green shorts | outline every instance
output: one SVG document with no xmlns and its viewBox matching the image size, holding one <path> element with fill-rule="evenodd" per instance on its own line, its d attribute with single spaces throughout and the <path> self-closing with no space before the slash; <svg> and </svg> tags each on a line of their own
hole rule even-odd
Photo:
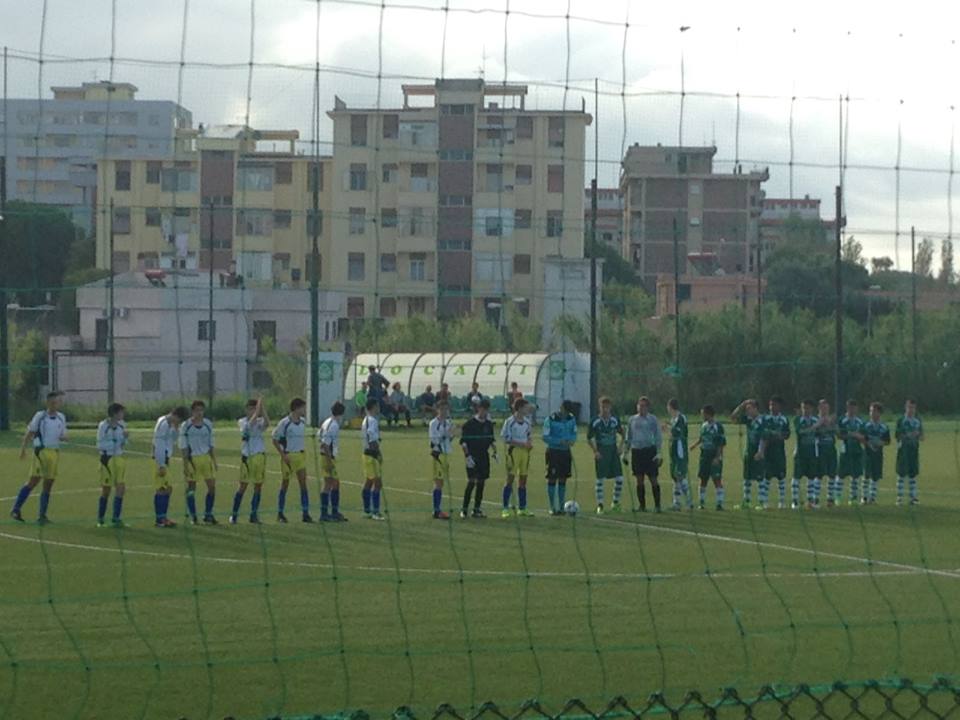
<svg viewBox="0 0 960 720">
<path fill-rule="evenodd" d="M 837 476 L 838 465 L 836 448 L 826 447 L 819 450 L 819 476 L 832 478 Z"/>
<path fill-rule="evenodd" d="M 701 451 L 698 468 L 698 478 L 705 482 L 710 479 L 715 480 L 722 479 L 723 465 L 722 457 L 715 451 Z"/>
<path fill-rule="evenodd" d="M 864 475 L 864 458 L 862 453 L 852 452 L 841 452 L 839 459 L 839 464 L 838 477 L 843 478 L 849 477 L 852 478 L 858 478 Z"/>
<path fill-rule="evenodd" d="M 814 451 L 796 453 L 794 457 L 794 469 L 793 478 L 797 479 L 804 478 L 811 479 L 820 477 L 819 470 L 819 460 Z"/>
<path fill-rule="evenodd" d="M 896 467 L 897 476 L 903 478 L 916 478 L 919 474 L 919 448 L 915 446 L 897 448 Z"/>
<path fill-rule="evenodd" d="M 883 477 L 883 453 L 882 449 L 878 451 L 873 451 L 867 450 L 865 454 L 864 467 L 864 477 L 869 480 L 875 480 L 880 481 Z"/>
<path fill-rule="evenodd" d="M 621 463 L 616 451 L 616 447 L 602 446 L 598 448 L 600 457 L 595 460 L 595 468 L 596 478 L 601 479 L 610 479 L 622 476 L 623 472 L 621 468 Z"/>
<path fill-rule="evenodd" d="M 785 450 L 779 443 L 776 448 L 770 449 L 765 456 L 765 478 L 772 479 L 782 479 L 786 477 L 787 471 L 787 466 Z"/>
<path fill-rule="evenodd" d="M 764 461 L 755 459 L 754 454 L 746 454 L 743 459 L 743 480 L 760 481 L 765 478 L 765 466 Z"/>
<path fill-rule="evenodd" d="M 689 459 L 687 455 L 683 457 L 678 457 L 675 453 L 671 453 L 670 462 L 670 470 L 671 478 L 675 480 L 683 479 L 687 478 L 689 469 Z"/>
</svg>

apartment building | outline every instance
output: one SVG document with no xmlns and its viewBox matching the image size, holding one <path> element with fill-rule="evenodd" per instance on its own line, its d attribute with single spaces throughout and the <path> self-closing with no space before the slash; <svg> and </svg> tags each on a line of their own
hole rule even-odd
<svg viewBox="0 0 960 720">
<path fill-rule="evenodd" d="M 338 98 L 330 115 L 334 128 L 334 150 L 329 180 L 332 214 L 329 265 L 331 284 L 347 294 L 347 316 L 388 318 L 424 314 L 443 318 L 481 312 L 499 322 L 511 308 L 525 315 L 544 318 L 547 266 L 553 258 L 565 261 L 583 259 L 583 201 L 585 128 L 593 119 L 585 111 L 533 110 L 526 108 L 527 86 L 488 83 L 481 79 L 449 79 L 421 85 L 402 85 L 403 106 L 391 108 L 349 107 Z"/>
<path fill-rule="evenodd" d="M 817 238 L 827 242 L 833 240 L 834 221 L 821 219 L 821 200 L 806 195 L 802 198 L 764 198 L 760 220 L 760 231 L 763 253 L 768 254 L 787 241 L 795 220 L 800 220 L 811 229 L 817 225 L 821 228 L 822 233 L 816 233 Z"/>
<path fill-rule="evenodd" d="M 674 223 L 679 247 L 680 273 L 696 272 L 702 275 L 723 274 L 732 275 L 752 272 L 760 229 L 760 220 L 763 198 L 762 184 L 770 177 L 766 168 L 743 172 L 741 167 L 730 173 L 714 173 L 713 164 L 716 147 L 640 146 L 636 144 L 629 148 L 622 164 L 620 187 L 624 202 L 624 220 L 623 257 L 633 264 L 638 276 L 651 292 L 656 290 L 657 274 L 674 272 Z"/>
<path fill-rule="evenodd" d="M 51 88 L 53 98 L 13 98 L 5 100 L 6 112 L 0 111 L 0 121 L 6 170 L 8 198 L 57 206 L 69 212 L 78 225 L 91 230 L 97 194 L 96 166 L 103 157 L 157 159 L 172 155 L 177 131 L 192 126 L 191 113 L 174 102 L 136 99 L 137 87 L 131 84 L 101 81 L 83 83 L 78 86 L 56 86 Z"/>
<path fill-rule="evenodd" d="M 619 188 L 597 188 L 597 213 L 596 236 L 598 242 L 611 249 L 621 252 L 623 245 L 623 200 Z M 584 192 L 584 225 L 586 237 L 589 237 L 592 218 L 592 188 L 587 187 Z"/>
<path fill-rule="evenodd" d="M 297 153 L 297 130 L 260 130 L 238 125 L 202 127 L 178 131 L 174 153 L 163 159 L 136 158 L 110 159 L 100 164 L 98 176 L 101 198 L 98 205 L 97 266 L 119 273 L 160 269 L 167 271 L 208 271 L 212 265 L 224 285 L 238 284 L 282 288 L 306 287 L 309 283 L 313 222 L 319 225 L 320 282 L 331 283 L 331 273 L 326 259 L 332 255 L 327 184 L 331 159 Z M 313 178 L 318 182 L 319 215 L 313 219 Z"/>
</svg>

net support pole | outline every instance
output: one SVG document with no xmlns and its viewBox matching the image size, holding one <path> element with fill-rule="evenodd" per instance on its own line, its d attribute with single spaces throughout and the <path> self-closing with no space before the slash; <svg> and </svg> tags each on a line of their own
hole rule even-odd
<svg viewBox="0 0 960 720">
<path fill-rule="evenodd" d="M 757 296 L 756 300 L 757 304 L 757 343 L 758 349 L 762 350 L 763 344 L 763 299 L 762 276 L 762 238 L 758 227 L 757 236 L 756 259 L 756 290 Z"/>
<path fill-rule="evenodd" d="M 594 80 L 594 103 L 595 107 L 594 118 L 594 177 L 591 183 L 590 257 L 590 365 L 589 408 L 586 416 L 588 420 L 597 407 L 598 397 L 597 314 L 597 263 L 596 230 L 598 211 L 598 171 L 599 163 L 598 150 L 599 146 L 598 127 L 598 78 Z"/>
<path fill-rule="evenodd" d="M 674 365 L 676 374 L 679 375 L 681 364 L 680 315 L 680 295 L 679 280 L 680 278 L 679 237 L 678 219 L 674 216 L 672 223 L 673 255 L 674 265 L 674 321 L 675 361 Z"/>
<path fill-rule="evenodd" d="M 312 194 L 311 251 L 310 284 L 310 305 L 311 309 L 309 386 L 310 390 L 310 420 L 313 427 L 319 427 L 319 395 L 318 391 L 319 379 L 319 247 L 319 175 L 320 167 L 319 160 L 315 159 L 311 172 L 313 181 Z"/>
<path fill-rule="evenodd" d="M 6 263 L 0 263 L 0 431 L 8 431 L 10 426 L 9 409 L 9 380 L 10 376 L 7 307 L 8 303 L 7 296 Z M 6 155 L 0 158 L 0 257 L 6 257 Z M 7 115 L 4 111 L 5 123 L 5 132 Z M 3 54 L 6 61 L 6 47 Z"/>
<path fill-rule="evenodd" d="M 838 409 L 841 405 L 844 391 L 843 386 L 843 365 L 844 361 L 843 342 L 843 292 L 842 269 L 842 242 L 841 233 L 843 224 L 842 207 L 842 188 L 838 185 L 835 189 L 835 356 L 834 379 L 834 408 Z"/>
<path fill-rule="evenodd" d="M 209 265 L 208 272 L 208 336 L 207 340 L 208 360 L 208 380 L 207 384 L 208 408 L 212 409 L 214 401 L 215 388 L 214 371 L 214 340 L 215 336 L 214 321 L 214 206 L 212 202 L 209 206 L 209 236 L 208 261 Z"/>
<path fill-rule="evenodd" d="M 915 227 L 911 225 L 911 331 L 912 353 L 913 362 L 912 366 L 913 382 L 917 381 L 916 375 L 918 364 L 917 300 L 917 291 L 916 254 L 916 242 Z"/>
<path fill-rule="evenodd" d="M 107 339 L 107 389 L 108 403 L 113 403 L 115 399 L 115 271 L 114 259 L 115 249 L 114 214 L 114 201 L 111 197 L 109 205 L 108 232 L 109 242 L 109 275 L 107 281 L 108 296 L 107 301 L 107 328 L 108 332 Z"/>
</svg>

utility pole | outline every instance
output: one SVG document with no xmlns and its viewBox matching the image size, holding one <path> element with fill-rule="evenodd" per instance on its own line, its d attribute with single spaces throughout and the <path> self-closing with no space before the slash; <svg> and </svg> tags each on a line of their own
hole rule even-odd
<svg viewBox="0 0 960 720">
<path fill-rule="evenodd" d="M 843 309 L 842 296 L 843 292 L 842 277 L 842 245 L 841 232 L 844 221 L 842 213 L 842 188 L 838 185 L 835 189 L 835 370 L 835 396 L 834 408 L 838 411 L 843 401 L 843 365 L 844 361 L 843 346 Z"/>
<path fill-rule="evenodd" d="M 10 427 L 10 372 L 7 309 L 7 282 L 6 263 L 0 263 L 0 431 L 7 431 Z M 3 155 L 0 159 L 0 258 L 6 258 L 6 191 L 6 161 L 8 154 L 8 140 L 9 114 L 7 106 L 7 50 L 6 45 L 3 50 L 3 114 L 4 120 Z"/>
<path fill-rule="evenodd" d="M 312 177 L 311 257 L 310 272 L 310 294 L 311 316 L 310 351 L 310 376 L 309 380 L 310 392 L 310 420 L 313 427 L 318 427 L 320 414 L 319 407 L 319 268 L 320 260 L 318 244 L 320 227 L 319 206 L 319 198 L 320 166 L 319 161 L 315 156 L 311 171 Z"/>
<path fill-rule="evenodd" d="M 674 270 L 674 322 L 675 344 L 675 372 L 678 378 L 680 374 L 681 362 L 680 321 L 680 291 L 679 282 L 680 276 L 679 261 L 679 231 L 677 218 L 674 216 L 672 223 Z"/>
<path fill-rule="evenodd" d="M 108 232 L 109 242 L 109 276 L 107 280 L 108 296 L 108 315 L 107 324 L 108 328 L 107 347 L 107 367 L 108 371 L 107 386 L 108 403 L 113 403 L 115 399 L 115 294 L 115 275 L 114 256 L 115 244 L 114 221 L 114 201 L 111 197 L 109 204 Z"/>
<path fill-rule="evenodd" d="M 758 228 L 756 255 L 756 280 L 757 284 L 756 288 L 757 298 L 757 337 L 758 349 L 762 350 L 763 344 L 763 299 L 762 276 L 762 239 Z"/>
<path fill-rule="evenodd" d="M 911 320 L 912 342 L 913 369 L 911 375 L 914 382 L 917 380 L 916 376 L 918 364 L 918 343 L 917 320 L 917 284 L 915 227 L 911 226 Z"/>
<path fill-rule="evenodd" d="M 596 228 L 598 212 L 598 132 L 597 128 L 598 120 L 598 79 L 595 77 L 594 88 L 595 109 L 594 118 L 594 177 L 591 183 L 590 261 L 590 365 L 589 406 L 586 418 L 590 418 L 597 407 L 598 395 L 597 322 L 597 293 Z"/>
<path fill-rule="evenodd" d="M 209 242 L 208 255 L 209 259 L 208 298 L 208 402 L 208 409 L 212 412 L 215 392 L 214 367 L 214 340 L 215 336 L 214 313 L 214 203 L 209 204 L 209 217 L 210 221 L 209 232 Z"/>
</svg>

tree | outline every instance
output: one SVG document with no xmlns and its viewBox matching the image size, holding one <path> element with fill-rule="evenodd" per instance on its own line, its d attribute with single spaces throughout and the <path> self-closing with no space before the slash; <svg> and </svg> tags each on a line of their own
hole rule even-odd
<svg viewBox="0 0 960 720">
<path fill-rule="evenodd" d="M 951 239 L 947 238 L 942 241 L 941 248 L 941 268 L 939 278 L 942 283 L 948 285 L 952 284 L 956 279 L 954 267 L 953 244 Z"/>
<path fill-rule="evenodd" d="M 603 260 L 602 273 L 604 286 L 610 283 L 631 284 L 637 284 L 636 274 L 631 264 L 623 258 L 618 251 L 599 241 L 591 242 L 587 240 L 585 248 L 587 257 L 596 257 Z"/>
<path fill-rule="evenodd" d="M 835 259 L 825 244 L 819 247 L 786 244 L 781 246 L 770 256 L 765 269 L 767 283 L 766 298 L 775 301 L 785 313 L 799 307 L 809 309 L 821 317 L 833 313 L 835 293 L 834 285 Z M 847 311 L 850 312 L 850 305 L 857 293 L 867 286 L 868 273 L 862 265 L 841 260 L 841 272 L 846 295 Z"/>
<path fill-rule="evenodd" d="M 817 246 L 827 245 L 827 235 L 823 224 L 820 220 L 804 218 L 797 214 L 791 214 L 784 222 L 784 229 L 785 245 L 794 246 L 800 245 Z"/>
<path fill-rule="evenodd" d="M 33 411 L 39 397 L 40 388 L 45 382 L 47 355 L 46 343 L 42 334 L 35 329 L 20 333 L 12 324 L 9 329 L 11 341 L 11 394 L 14 414 L 22 416 Z"/>
<path fill-rule="evenodd" d="M 875 257 L 871 259 L 871 272 L 875 274 L 877 273 L 889 271 L 893 268 L 894 264 L 893 260 L 890 258 L 885 256 L 883 257 Z"/>
<path fill-rule="evenodd" d="M 932 270 L 934 251 L 934 242 L 929 238 L 923 238 L 917 247 L 914 262 L 914 271 L 917 276 L 925 278 L 932 277 Z"/>
<path fill-rule="evenodd" d="M 845 239 L 842 246 L 841 258 L 845 262 L 856 265 L 864 266 L 867 263 L 863 257 L 863 246 L 852 234 Z"/>
</svg>

